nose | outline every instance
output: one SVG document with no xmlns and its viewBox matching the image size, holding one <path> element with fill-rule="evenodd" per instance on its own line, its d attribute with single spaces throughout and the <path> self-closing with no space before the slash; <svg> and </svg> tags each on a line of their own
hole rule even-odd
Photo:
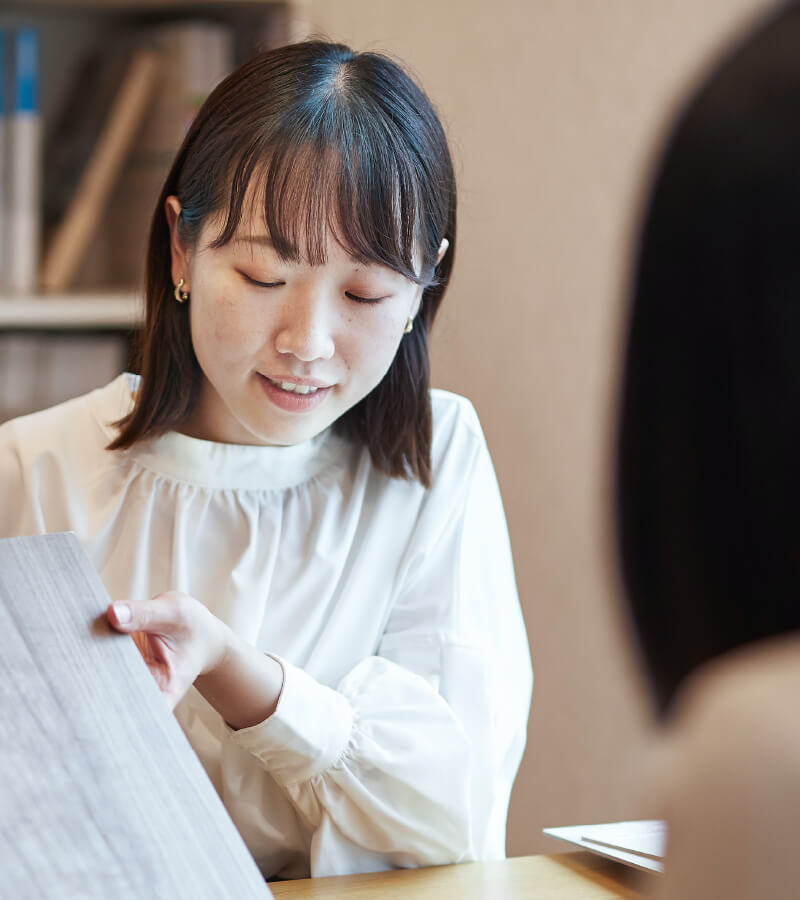
<svg viewBox="0 0 800 900">
<path fill-rule="evenodd" d="M 275 345 L 278 352 L 282 354 L 291 355 L 304 362 L 330 359 L 335 353 L 335 344 L 333 334 L 333 313 L 322 292 L 309 292 L 302 295 L 296 294 L 290 298 L 276 336 Z"/>
</svg>

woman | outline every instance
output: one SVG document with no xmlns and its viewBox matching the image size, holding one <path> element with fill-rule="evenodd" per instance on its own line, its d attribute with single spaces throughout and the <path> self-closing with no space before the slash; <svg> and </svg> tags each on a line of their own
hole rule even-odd
<svg viewBox="0 0 800 900">
<path fill-rule="evenodd" d="M 800 821 L 800 729 L 794 708 L 800 679 L 800 470 L 796 458 L 800 439 L 800 147 L 800 6 L 791 3 L 772 15 L 722 59 L 690 99 L 665 148 L 647 207 L 638 255 L 623 383 L 618 463 L 618 521 L 623 574 L 647 669 L 666 725 L 659 801 L 670 828 L 663 896 L 686 898 L 794 897 L 800 873 L 793 845 Z"/>
<path fill-rule="evenodd" d="M 508 795 L 522 752 L 531 684 L 530 664 L 498 488 L 476 416 L 464 399 L 429 389 L 428 333 L 449 280 L 455 246 L 455 182 L 446 139 L 428 98 L 398 65 L 382 56 L 311 41 L 260 55 L 223 81 L 198 112 L 167 178 L 153 219 L 148 256 L 145 324 L 139 377 L 122 376 L 103 390 L 0 428 L 0 483 L 9 502 L 0 515 L 3 536 L 74 529 L 113 597 L 109 621 L 132 634 L 265 876 L 297 877 L 503 856 Z"/>
</svg>

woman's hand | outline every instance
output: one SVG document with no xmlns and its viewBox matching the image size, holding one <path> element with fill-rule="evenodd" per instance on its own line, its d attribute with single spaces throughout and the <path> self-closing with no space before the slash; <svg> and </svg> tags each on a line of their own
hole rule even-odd
<svg viewBox="0 0 800 900">
<path fill-rule="evenodd" d="M 169 705 L 174 708 L 198 677 L 217 668 L 223 662 L 230 639 L 230 629 L 199 602 L 187 594 L 169 591 L 143 603 L 119 602 L 109 604 L 106 617 L 114 628 L 131 635 Z"/>
<path fill-rule="evenodd" d="M 118 602 L 108 605 L 107 616 L 110 624 L 119 631 L 131 634 L 166 700 L 173 709 L 193 684 L 234 730 L 261 723 L 276 710 L 283 684 L 283 667 L 276 659 L 258 651 L 237 635 L 197 600 L 184 593 L 169 591 L 143 603 Z"/>
</svg>

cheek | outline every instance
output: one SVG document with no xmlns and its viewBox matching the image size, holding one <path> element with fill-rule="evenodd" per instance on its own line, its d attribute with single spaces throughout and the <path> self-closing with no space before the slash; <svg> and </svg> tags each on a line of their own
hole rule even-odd
<svg viewBox="0 0 800 900">
<path fill-rule="evenodd" d="M 245 331 L 241 318 L 234 304 L 226 298 L 221 298 L 215 305 L 209 323 L 215 339 L 221 343 L 226 344 L 240 340 Z"/>
<path fill-rule="evenodd" d="M 355 315 L 348 324 L 348 328 L 344 338 L 346 351 L 343 355 L 351 372 L 357 370 L 366 378 L 372 379 L 377 383 L 390 366 L 399 345 L 405 318 L 401 324 L 395 315 L 383 313 L 378 310 L 366 310 L 372 316 Z"/>
<path fill-rule="evenodd" d="M 214 353 L 224 358 L 230 358 L 239 355 L 253 343 L 257 330 L 253 328 L 252 320 L 245 315 L 241 304 L 224 295 L 220 295 L 210 304 L 196 306 L 192 320 L 192 331 L 196 351 L 212 348 Z"/>
</svg>

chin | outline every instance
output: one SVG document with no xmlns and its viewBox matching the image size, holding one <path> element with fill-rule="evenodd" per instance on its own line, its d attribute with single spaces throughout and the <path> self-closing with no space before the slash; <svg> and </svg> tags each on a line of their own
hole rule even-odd
<svg viewBox="0 0 800 900">
<path fill-rule="evenodd" d="M 323 430 L 325 426 L 316 430 L 312 428 L 308 429 L 275 428 L 260 430 L 253 430 L 252 433 L 255 440 L 261 444 L 271 446 L 291 446 L 305 442 L 318 434 Z"/>
</svg>

